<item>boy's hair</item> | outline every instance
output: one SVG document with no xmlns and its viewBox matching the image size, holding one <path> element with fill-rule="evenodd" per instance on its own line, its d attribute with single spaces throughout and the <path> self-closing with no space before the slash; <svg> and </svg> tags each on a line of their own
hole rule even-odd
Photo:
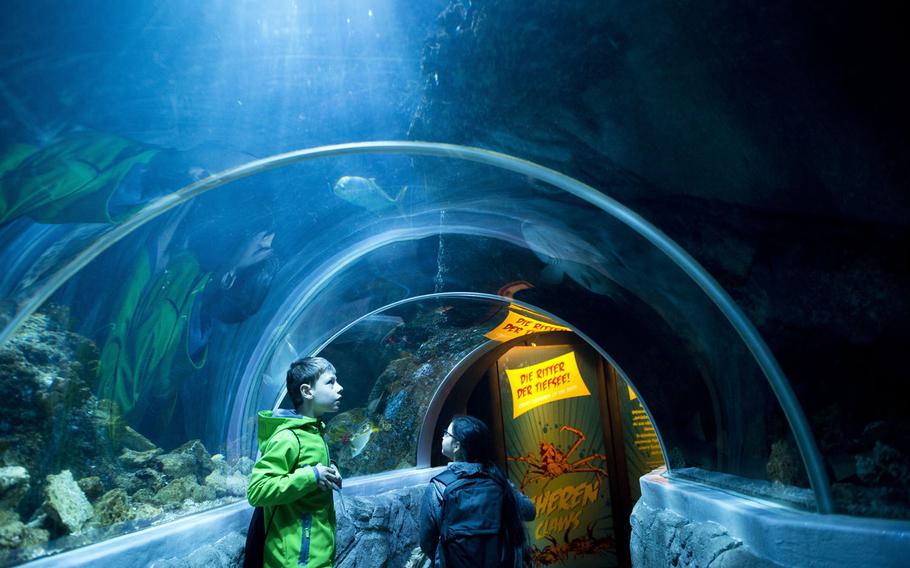
<svg viewBox="0 0 910 568">
<path fill-rule="evenodd" d="M 292 362 L 286 376 L 287 391 L 295 408 L 300 408 L 303 404 L 303 399 L 300 389 L 301 385 L 307 384 L 312 386 L 318 378 L 325 372 L 336 372 L 334 367 L 327 359 L 320 357 L 305 357 Z"/>
</svg>

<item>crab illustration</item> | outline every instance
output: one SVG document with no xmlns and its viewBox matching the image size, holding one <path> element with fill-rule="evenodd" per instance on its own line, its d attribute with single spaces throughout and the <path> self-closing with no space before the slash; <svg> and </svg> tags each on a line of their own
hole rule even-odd
<svg viewBox="0 0 910 568">
<path fill-rule="evenodd" d="M 550 535 L 545 538 L 551 543 L 541 549 L 532 546 L 532 557 L 536 566 L 547 566 L 559 563 L 565 563 L 571 554 L 573 559 L 586 555 L 598 554 L 615 548 L 614 540 L 610 537 L 598 538 L 594 537 L 594 526 L 596 521 L 587 527 L 586 535 L 569 540 L 570 529 L 566 530 L 561 544 Z"/>
<path fill-rule="evenodd" d="M 525 457 L 509 457 L 508 460 L 527 463 L 529 466 L 524 473 L 520 486 L 522 491 L 531 483 L 545 479 L 544 488 L 554 479 L 564 474 L 571 473 L 590 472 L 605 477 L 609 474 L 605 469 L 591 465 L 592 460 L 598 459 L 606 461 L 607 457 L 603 454 L 593 454 L 573 462 L 568 459 L 585 440 L 584 432 L 567 425 L 560 427 L 559 432 L 568 431 L 576 435 L 577 439 L 565 454 L 551 442 L 540 442 L 539 458 L 530 454 Z"/>
<path fill-rule="evenodd" d="M 573 554 L 573 559 L 583 555 L 596 554 L 615 548 L 615 543 L 612 537 L 594 538 L 594 525 L 596 522 L 588 526 L 586 531 L 586 535 L 578 538 L 573 539 L 567 542 L 569 551 Z"/>
<path fill-rule="evenodd" d="M 533 566 L 547 566 L 563 562 L 568 559 L 568 548 L 566 544 L 559 545 L 556 540 L 551 537 L 546 537 L 552 543 L 541 549 L 534 547 L 532 549 Z"/>
</svg>

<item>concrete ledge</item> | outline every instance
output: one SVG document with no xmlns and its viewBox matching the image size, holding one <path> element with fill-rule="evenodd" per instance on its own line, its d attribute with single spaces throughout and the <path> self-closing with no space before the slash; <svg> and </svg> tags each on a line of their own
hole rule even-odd
<svg viewBox="0 0 910 568">
<path fill-rule="evenodd" d="M 691 522 L 720 524 L 732 537 L 738 539 L 756 555 L 783 566 L 806 568 L 819 568 L 867 566 L 881 568 L 892 567 L 896 568 L 910 565 L 910 522 L 863 518 L 840 515 L 823 515 L 795 510 L 779 504 L 737 494 L 706 485 L 667 477 L 662 468 L 640 478 L 642 500 L 649 508 L 668 510 Z"/>
</svg>

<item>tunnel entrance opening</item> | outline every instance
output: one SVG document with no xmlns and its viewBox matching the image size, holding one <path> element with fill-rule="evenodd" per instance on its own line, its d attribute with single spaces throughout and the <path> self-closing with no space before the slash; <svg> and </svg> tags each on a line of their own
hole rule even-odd
<svg viewBox="0 0 910 568">
<path fill-rule="evenodd" d="M 558 318 L 506 298 L 483 294 L 450 292 L 411 298 L 383 307 L 344 327 L 312 352 L 333 360 L 350 395 L 340 414 L 327 418 L 329 448 L 352 483 L 370 495 L 378 493 L 368 487 L 391 488 L 387 470 L 396 469 L 399 486 L 447 463 L 440 450 L 440 434 L 456 414 L 477 416 L 490 426 L 495 459 L 513 482 L 535 502 L 538 514 L 527 527 L 537 565 L 545 566 L 570 560 L 577 566 L 629 566 L 630 520 L 632 507 L 640 496 L 639 478 L 666 464 L 660 440 L 644 405 L 620 369 L 599 346 Z M 289 400 L 283 394 L 277 406 L 289 408 Z M 422 347 L 411 353 L 412 342 L 418 341 Z M 411 430 L 417 437 L 407 444 Z M 366 376 L 376 378 L 360 385 Z"/>
<path fill-rule="evenodd" d="M 527 526 L 538 565 L 554 564 L 570 558 L 580 566 L 629 566 L 630 512 L 640 493 L 638 478 L 665 464 L 661 443 L 646 408 L 623 373 L 602 348 L 558 318 L 506 298 L 470 293 L 441 293 L 405 300 L 380 309 L 346 326 L 312 353 L 332 359 L 350 395 L 339 414 L 326 420 L 330 450 L 352 482 L 366 490 L 375 482 L 387 489 L 386 472 L 395 468 L 400 484 L 448 462 L 441 454 L 440 433 L 457 413 L 477 416 L 491 427 L 493 451 L 501 468 L 537 504 L 537 518 Z M 415 354 L 398 345 L 421 341 Z M 287 396 L 282 396 L 277 406 L 289 407 Z"/>
<path fill-rule="evenodd" d="M 453 384 L 434 424 L 425 426 L 425 431 L 441 432 L 455 415 L 466 414 L 480 418 L 490 425 L 495 456 L 514 484 L 534 501 L 537 511 L 536 519 L 527 526 L 536 564 L 544 566 L 572 560 L 574 566 L 629 566 L 630 514 L 639 495 L 638 478 L 665 463 L 655 429 L 636 394 L 613 364 L 577 335 L 570 332 L 551 332 L 525 336 L 492 348 L 478 358 L 455 369 L 447 380 Z M 446 462 L 436 435 L 430 454 L 430 466 L 442 465 Z"/>
</svg>

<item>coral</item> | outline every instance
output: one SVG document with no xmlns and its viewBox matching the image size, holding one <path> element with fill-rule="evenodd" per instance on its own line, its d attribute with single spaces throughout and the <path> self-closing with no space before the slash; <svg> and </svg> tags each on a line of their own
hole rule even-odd
<svg viewBox="0 0 910 568">
<path fill-rule="evenodd" d="M 407 391 L 399 391 L 388 402 L 383 413 L 383 417 L 387 420 L 393 420 L 396 416 L 401 407 L 403 402 L 407 399 Z"/>
<path fill-rule="evenodd" d="M 856 473 L 863 482 L 875 485 L 897 486 L 906 491 L 910 486 L 910 460 L 907 456 L 890 446 L 877 441 L 873 450 L 869 456 L 858 456 L 856 460 Z"/>
<path fill-rule="evenodd" d="M 30 487 L 29 481 L 30 477 L 28 472 L 24 467 L 18 466 L 0 467 L 0 508 L 15 509 L 18 505 L 23 496 L 27 493 Z"/>
<path fill-rule="evenodd" d="M 129 469 L 135 469 L 149 467 L 153 462 L 154 458 L 161 454 L 161 449 L 155 448 L 144 451 L 137 451 L 125 448 L 119 457 L 117 458 L 120 464 Z"/>
<path fill-rule="evenodd" d="M 105 526 L 131 519 L 131 513 L 126 492 L 122 489 L 114 489 L 104 494 L 95 504 L 95 521 L 102 526 Z"/>
<path fill-rule="evenodd" d="M 193 475 L 200 479 L 204 479 L 214 468 L 210 454 L 199 440 L 192 440 L 176 448 L 173 452 L 159 456 L 155 459 L 160 465 L 160 469 L 169 477 L 173 479 L 189 475 Z"/>
<path fill-rule="evenodd" d="M 91 373 L 88 369 L 91 358 L 97 358 L 97 350 L 92 342 L 61 327 L 60 315 L 50 316 L 38 313 L 29 317 L 18 332 L 0 350 L 0 425 L 0 465 L 23 466 L 31 475 L 31 487 L 24 497 L 20 507 L 33 510 L 39 506 L 43 497 L 46 476 L 68 469 L 77 477 L 110 475 L 116 467 L 110 459 L 113 445 L 106 431 L 99 427 L 97 419 L 98 404 L 90 390 Z"/>
<path fill-rule="evenodd" d="M 117 487 L 124 489 L 127 493 L 132 494 L 144 489 L 156 491 L 165 485 L 165 476 L 160 472 L 152 468 L 146 467 L 130 473 L 126 473 L 116 476 L 114 483 Z"/>
<path fill-rule="evenodd" d="M 17 548 L 21 543 L 21 532 L 25 529 L 25 525 L 20 520 L 16 513 L 6 510 L 0 510 L 0 548 Z"/>
<path fill-rule="evenodd" d="M 199 440 L 192 440 L 167 453 L 127 424 L 116 402 L 94 397 L 90 388 L 97 366 L 98 350 L 92 342 L 64 329 L 66 309 L 30 317 L 17 334 L 0 349 L 0 521 L 0 548 L 13 549 L 0 556 L 0 564 L 30 560 L 48 553 L 40 545 L 29 551 L 25 548 L 46 543 L 53 536 L 55 545 L 64 549 L 106 539 L 131 526 L 127 521 L 160 519 L 164 514 L 179 515 L 230 502 L 244 495 L 253 460 L 244 456 L 229 465 L 221 454 L 213 458 Z M 17 512 L 30 520 L 23 524 Z"/>
<path fill-rule="evenodd" d="M 778 440 L 772 444 L 770 456 L 766 468 L 769 480 L 781 483 L 785 485 L 793 485 L 806 486 L 808 482 L 800 456 L 792 446 L 785 440 Z"/>
<path fill-rule="evenodd" d="M 45 508 L 50 518 L 57 524 L 59 529 L 67 533 L 78 533 L 84 525 L 94 514 L 93 508 L 74 479 L 71 470 L 64 470 L 60 474 L 47 476 L 47 484 L 45 488 L 46 497 Z"/>
<path fill-rule="evenodd" d="M 91 476 L 89 477 L 82 478 L 77 481 L 80 488 L 90 501 L 94 500 L 101 496 L 104 492 L 104 487 L 99 477 L 95 476 Z"/>
<path fill-rule="evenodd" d="M 169 453 L 157 457 L 155 461 L 159 469 L 170 478 L 175 479 L 187 476 L 196 476 L 196 461 L 194 456 L 181 453 Z"/>
<path fill-rule="evenodd" d="M 156 502 L 162 505 L 170 505 L 172 506 L 181 504 L 188 499 L 198 503 L 200 502 L 212 500 L 216 498 L 216 491 L 211 487 L 198 485 L 194 475 L 188 475 L 173 481 L 159 490 L 155 496 Z"/>
<path fill-rule="evenodd" d="M 418 425 L 439 383 L 448 371 L 475 345 L 477 340 L 488 328 L 485 314 L 482 321 L 473 320 L 461 328 L 440 320 L 440 315 L 433 305 L 419 311 L 394 333 L 408 336 L 410 345 L 418 345 L 416 354 L 401 350 L 398 358 L 391 360 L 376 380 L 370 392 L 365 408 L 347 411 L 333 418 L 328 425 L 329 432 L 344 432 L 356 423 L 367 420 L 376 427 L 362 451 L 354 458 L 346 439 L 342 436 L 329 437 L 331 453 L 346 476 L 360 475 L 408 467 L 412 467 L 419 433 Z M 352 414 L 357 414 L 357 420 L 353 420 Z"/>
<path fill-rule="evenodd" d="M 223 471 L 215 470 L 205 478 L 205 486 L 210 487 L 215 490 L 216 496 L 223 496 L 227 495 L 241 497 L 245 496 L 247 492 L 247 485 L 248 481 L 247 476 L 243 475 L 238 472 L 226 473 Z"/>
<path fill-rule="evenodd" d="M 242 456 L 236 460 L 234 466 L 237 471 L 243 475 L 248 476 L 251 472 L 254 464 L 253 460 L 246 456 Z"/>
</svg>

